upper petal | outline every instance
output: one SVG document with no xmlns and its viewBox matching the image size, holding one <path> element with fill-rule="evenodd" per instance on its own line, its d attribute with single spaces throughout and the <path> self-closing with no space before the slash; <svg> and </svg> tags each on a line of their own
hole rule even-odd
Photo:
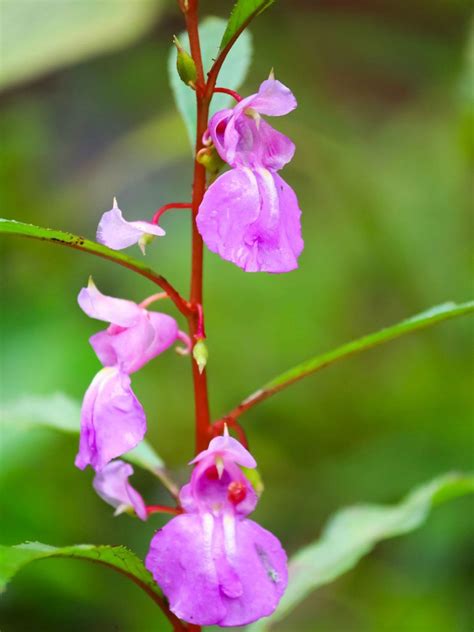
<svg viewBox="0 0 474 632">
<path fill-rule="evenodd" d="M 90 278 L 88 287 L 81 290 L 78 296 L 78 302 L 80 307 L 89 317 L 118 325 L 124 327 L 129 327 L 137 322 L 143 310 L 135 303 L 131 301 L 107 296 L 101 293 Z"/>
<path fill-rule="evenodd" d="M 225 435 L 216 437 L 211 440 L 207 449 L 199 453 L 191 462 L 192 464 L 197 463 L 209 457 L 214 458 L 220 456 L 227 458 L 233 462 L 248 468 L 255 468 L 257 464 L 250 452 L 236 439 L 226 434 Z"/>
<path fill-rule="evenodd" d="M 271 116 L 280 116 L 285 115 L 297 107 L 297 102 L 291 90 L 278 80 L 272 79 L 266 79 L 260 86 L 258 92 L 253 98 L 247 106 L 252 108 L 261 114 Z"/>
<path fill-rule="evenodd" d="M 234 120 L 234 111 L 231 109 L 224 109 L 213 115 L 208 124 L 208 131 L 215 147 L 218 153 L 223 160 L 230 164 L 231 160 L 230 155 L 234 153 L 239 137 L 238 133 L 235 129 Z"/>
<path fill-rule="evenodd" d="M 128 480 L 134 471 L 131 465 L 120 460 L 109 462 L 102 470 L 95 475 L 93 482 L 93 486 L 98 495 L 109 504 L 118 509 L 124 510 L 128 507 L 132 508 L 141 520 L 147 520 L 147 513 L 144 501 L 140 494 L 129 484 Z"/>
<path fill-rule="evenodd" d="M 130 222 L 124 219 L 121 211 L 114 201 L 114 207 L 103 214 L 98 226 L 96 235 L 97 241 L 115 250 L 121 250 L 139 242 L 140 238 L 145 234 L 149 234 L 157 236 L 161 236 L 165 235 L 165 231 L 157 225 L 146 221 L 134 221 Z"/>
<path fill-rule="evenodd" d="M 116 368 L 104 368 L 97 374 L 86 392 L 81 411 L 81 428 L 79 452 L 75 462 L 76 466 L 83 470 L 89 464 L 98 472 L 112 459 L 120 456 L 137 446 L 144 436 L 146 431 L 146 418 L 143 408 L 131 389 L 129 376 Z"/>
</svg>

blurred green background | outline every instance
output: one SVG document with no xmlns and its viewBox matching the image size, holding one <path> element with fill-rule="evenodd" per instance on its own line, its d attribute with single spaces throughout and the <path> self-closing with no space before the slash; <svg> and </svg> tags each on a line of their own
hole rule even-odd
<svg viewBox="0 0 474 632">
<path fill-rule="evenodd" d="M 445 301 L 467 299 L 472 289 L 469 268 L 471 238 L 472 88 L 468 67 L 469 2 L 461 0 L 325 0 L 290 0 L 278 2 L 253 24 L 254 62 L 242 92 L 251 94 L 274 66 L 278 78 L 291 87 L 300 103 L 296 112 L 273 123 L 295 141 L 298 153 L 282 175 L 298 191 L 306 246 L 297 272 L 280 276 L 247 274 L 207 252 L 205 259 L 209 373 L 213 414 L 217 417 L 278 372 L 311 355 Z M 5 1 L 1 4 L 4 69 L 11 73 L 1 98 L 2 216 L 93 236 L 99 218 L 116 195 L 128 219 L 147 218 L 162 203 L 190 198 L 191 160 L 184 127 L 175 110 L 167 79 L 166 60 L 171 36 L 183 28 L 174 2 L 78 1 L 75 22 L 61 22 L 58 1 Z M 254 518 L 278 535 L 290 553 L 316 538 L 327 517 L 340 507 L 358 502 L 395 502 L 413 486 L 445 471 L 471 468 L 473 444 L 470 322 L 463 318 L 388 345 L 310 378 L 252 410 L 243 420 L 267 487 Z M 466 632 L 473 627 L 468 578 L 474 562 L 470 543 L 473 503 L 463 498 L 438 508 L 419 532 L 381 545 L 353 571 L 308 598 L 288 620 L 274 627 L 279 632 Z M 80 399 L 99 366 L 86 339 L 101 326 L 80 312 L 75 297 L 91 273 L 102 292 L 139 301 L 154 290 L 147 281 L 104 261 L 37 242 L 3 238 L 2 387 L 4 398 L 61 391 Z M 45 429 L 2 434 L 1 539 L 6 545 L 33 539 L 56 545 L 84 542 L 126 544 L 143 556 L 154 531 L 165 519 L 154 516 L 145 525 L 127 517 L 113 518 L 111 509 L 91 490 L 92 474 L 73 467 L 77 440 Z M 35 563 L 16 576 L 2 600 L 1 630 L 165 632 L 168 625 L 147 596 L 113 571 L 74 561 L 55 560 Z M 148 413 L 149 439 L 182 483 L 193 448 L 190 364 L 170 351 L 134 376 L 134 388 Z M 149 248 L 148 261 L 185 292 L 188 284 L 190 224 L 185 212 L 165 216 L 166 237 Z M 63 49 L 38 73 L 42 62 L 35 33 L 41 26 L 63 36 Z M 167 496 L 147 473 L 133 477 L 149 502 L 167 502 Z M 201 1 L 201 15 L 229 15 L 231 1 Z M 97 47 L 92 34 L 103 20 L 110 26 Z M 114 23 L 130 9 L 121 30 Z"/>
</svg>

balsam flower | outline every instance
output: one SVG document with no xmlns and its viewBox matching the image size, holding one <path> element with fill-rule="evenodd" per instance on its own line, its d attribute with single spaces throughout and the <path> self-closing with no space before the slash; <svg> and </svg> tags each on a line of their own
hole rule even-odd
<svg viewBox="0 0 474 632">
<path fill-rule="evenodd" d="M 223 627 L 244 625 L 269 615 L 274 611 L 286 587 L 287 581 L 286 555 L 276 537 L 246 517 L 255 508 L 258 498 L 251 484 L 238 465 L 252 468 L 257 465 L 250 453 L 236 440 L 228 436 L 213 439 L 208 448 L 194 459 L 195 467 L 190 482 L 181 489 L 180 498 L 184 513 L 174 518 L 154 536 L 146 561 L 147 566 L 169 601 L 172 612 L 185 621 L 198 625 L 218 625 Z"/>
<path fill-rule="evenodd" d="M 184 340 L 189 348 L 189 339 L 178 327 L 177 322 L 168 315 L 149 311 L 134 302 L 103 295 L 90 280 L 88 287 L 81 290 L 78 297 L 79 305 L 88 316 L 111 323 L 108 328 L 92 336 L 90 342 L 99 359 L 105 368 L 96 375 L 85 395 L 81 411 L 81 430 L 79 451 L 75 463 L 81 470 L 90 465 L 99 472 L 113 459 L 136 447 L 146 433 L 146 418 L 144 410 L 131 388 L 129 375 L 171 346 L 178 339 Z"/>
<path fill-rule="evenodd" d="M 273 273 L 288 272 L 298 267 L 297 260 L 303 249 L 300 221 L 301 211 L 294 191 L 276 172 L 284 167 L 293 157 L 295 148 L 291 140 L 271 127 L 260 115 L 278 116 L 286 114 L 296 107 L 296 101 L 290 90 L 280 82 L 270 78 L 262 83 L 258 92 L 240 101 L 234 108 L 220 111 L 212 117 L 206 136 L 212 140 L 219 154 L 233 169 L 219 177 L 206 191 L 197 216 L 198 229 L 209 249 L 248 272 L 263 271 Z"/>
<path fill-rule="evenodd" d="M 99 359 L 104 366 L 119 366 L 123 372 L 130 374 L 138 370 L 152 359 L 166 350 L 178 340 L 183 340 L 189 347 L 189 338 L 184 332 L 180 331 L 176 320 L 167 314 L 149 311 L 132 301 L 107 296 L 101 293 L 90 279 L 88 287 L 81 290 L 78 297 L 78 302 L 81 308 L 89 317 L 110 323 L 108 328 L 93 335 L 89 341 Z"/>
<path fill-rule="evenodd" d="M 110 462 L 103 470 L 95 475 L 93 482 L 93 486 L 98 495 L 109 504 L 117 509 L 113 515 L 116 515 L 133 510 L 140 519 L 145 521 L 147 517 L 146 507 L 142 497 L 130 484 L 128 480 L 134 471 L 131 465 L 120 460 Z"/>
<path fill-rule="evenodd" d="M 145 221 L 128 221 L 124 218 L 115 198 L 114 197 L 112 209 L 103 214 L 98 226 L 96 237 L 98 242 L 103 244 L 114 250 L 121 250 L 137 243 L 145 255 L 145 247 L 149 240 L 155 236 L 163 236 L 166 234 L 164 230 L 156 224 Z"/>
<path fill-rule="evenodd" d="M 260 115 L 281 116 L 287 114 L 297 107 L 296 99 L 290 90 L 280 82 L 273 78 L 269 78 L 261 84 L 257 93 L 243 99 L 231 109 L 225 109 L 218 112 L 211 118 L 208 128 L 208 133 L 217 151 L 223 160 L 232 167 L 247 167 L 254 168 L 261 167 L 274 171 L 281 170 L 293 157 L 295 150 L 294 143 L 287 137 L 270 126 Z"/>
<path fill-rule="evenodd" d="M 82 470 L 89 464 L 97 471 L 100 471 L 113 459 L 136 447 L 143 438 L 146 431 L 146 417 L 143 408 L 130 387 L 130 377 L 118 368 L 114 367 L 107 367 L 98 372 L 85 394 L 81 411 L 81 427 L 79 451 L 74 464 Z"/>
</svg>

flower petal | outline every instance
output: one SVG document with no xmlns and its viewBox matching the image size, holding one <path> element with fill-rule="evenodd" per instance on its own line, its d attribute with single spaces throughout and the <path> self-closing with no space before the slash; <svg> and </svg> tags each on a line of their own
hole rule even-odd
<svg viewBox="0 0 474 632">
<path fill-rule="evenodd" d="M 137 371 L 148 362 L 171 346 L 176 340 L 178 336 L 178 325 L 174 318 L 166 314 L 151 312 L 142 309 L 140 316 L 135 324 L 127 328 L 118 328 L 113 326 L 92 336 L 90 342 L 103 366 L 119 366 L 124 372 L 129 374 Z"/>
<path fill-rule="evenodd" d="M 165 235 L 165 231 L 157 225 L 146 221 L 134 221 L 130 222 L 124 219 L 121 211 L 114 199 L 114 207 L 103 214 L 98 226 L 96 238 L 98 242 L 103 244 L 115 250 L 121 250 L 139 242 L 140 239 L 144 234 L 157 236 L 161 236 Z"/>
<path fill-rule="evenodd" d="M 250 107 L 261 114 L 271 116 L 281 116 L 287 114 L 297 107 L 297 102 L 291 90 L 279 81 L 274 79 L 266 79 L 260 86 L 258 92 L 248 104 L 247 107 Z"/>
<path fill-rule="evenodd" d="M 228 556 L 230 564 L 241 581 L 242 587 L 242 594 L 237 598 L 223 596 L 223 602 L 227 610 L 226 615 L 218 624 L 222 626 L 238 626 L 248 624 L 273 613 L 277 606 L 286 588 L 288 579 L 287 568 L 287 556 L 278 539 L 271 533 L 253 521 L 247 519 L 236 522 L 236 538 L 234 555 Z"/>
<path fill-rule="evenodd" d="M 295 150 L 294 144 L 288 137 L 276 130 L 265 121 L 259 118 L 255 119 L 242 112 L 233 114 L 231 110 L 224 110 L 215 114 L 212 118 L 209 125 L 209 132 L 217 151 L 222 159 L 233 167 L 249 167 L 253 168 L 264 167 L 274 171 L 282 169 L 293 157 Z"/>
<path fill-rule="evenodd" d="M 208 518 L 203 518 L 198 514 L 183 514 L 174 518 L 155 534 L 151 542 L 150 549 L 145 561 L 146 568 L 151 572 L 169 601 L 171 610 L 179 617 L 190 623 L 201 625 L 216 625 L 227 613 L 220 597 L 218 579 L 211 548 L 213 531 L 212 515 L 210 526 Z"/>
<path fill-rule="evenodd" d="M 260 210 L 260 204 L 258 188 L 255 178 L 249 169 L 233 169 L 219 177 L 206 191 L 197 216 L 197 223 L 198 229 L 208 248 L 225 259 L 233 262 L 244 269 L 248 258 L 248 247 L 245 241 L 248 226 L 257 220 Z"/>
<path fill-rule="evenodd" d="M 90 278 L 88 287 L 81 290 L 78 296 L 78 302 L 80 307 L 89 317 L 118 325 L 124 327 L 129 327 L 135 324 L 140 317 L 143 310 L 134 302 L 103 295 L 97 288 Z"/>
<path fill-rule="evenodd" d="M 301 212 L 294 192 L 278 175 L 262 168 L 254 170 L 247 168 L 238 168 L 224 174 L 215 181 L 206 192 L 197 217 L 198 229 L 209 249 L 248 272 L 262 271 L 274 273 L 288 272 L 298 267 L 297 259 L 303 248 L 300 223 Z"/>
<path fill-rule="evenodd" d="M 146 561 L 146 566 L 162 589 L 169 601 L 171 609 L 177 616 L 190 623 L 201 625 L 237 626 L 247 624 L 269 615 L 274 611 L 286 587 L 287 581 L 286 555 L 277 538 L 251 520 L 216 519 L 209 513 L 204 514 L 183 514 L 173 519 L 154 536 Z"/>
<path fill-rule="evenodd" d="M 75 463 L 78 468 L 83 469 L 89 464 L 98 472 L 112 459 L 118 457 L 132 449 L 143 439 L 146 431 L 146 418 L 143 408 L 131 389 L 129 376 L 116 368 L 104 368 L 96 375 L 85 395 L 81 412 L 81 428 L 79 452 L 76 458 Z"/>
<path fill-rule="evenodd" d="M 98 495 L 104 500 L 112 506 L 116 508 L 132 508 L 141 520 L 147 520 L 147 513 L 144 501 L 140 494 L 129 484 L 128 479 L 134 471 L 131 465 L 120 460 L 116 460 L 109 463 L 99 472 L 95 476 L 93 482 L 93 486 Z"/>
<path fill-rule="evenodd" d="M 207 449 L 199 453 L 190 463 L 195 464 L 209 457 L 214 458 L 220 456 L 227 458 L 244 467 L 250 468 L 254 468 L 258 465 L 250 452 L 236 439 L 226 434 L 225 435 L 216 437 L 211 440 Z"/>
</svg>

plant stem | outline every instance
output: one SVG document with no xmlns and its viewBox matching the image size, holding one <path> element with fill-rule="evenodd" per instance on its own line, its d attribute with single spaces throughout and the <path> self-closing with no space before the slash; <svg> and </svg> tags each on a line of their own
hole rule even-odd
<svg viewBox="0 0 474 632">
<path fill-rule="evenodd" d="M 158 224 L 159 220 L 164 213 L 170 210 L 181 209 L 191 209 L 192 205 L 189 203 L 179 203 L 170 203 L 163 206 L 158 209 L 153 216 L 151 222 L 154 224 Z"/>
<path fill-rule="evenodd" d="M 203 299 L 203 242 L 196 225 L 196 217 L 205 192 L 206 182 L 206 168 L 195 160 L 194 165 L 192 204 L 192 244 L 190 301 L 195 310 L 188 317 L 191 339 L 194 341 L 199 332 L 199 311 L 202 307 Z M 196 93 L 197 123 L 195 154 L 203 147 L 202 136 L 207 128 L 210 98 L 204 95 L 204 74 L 202 62 L 198 26 L 198 0 L 189 0 L 184 11 L 191 52 L 197 71 Z M 210 436 L 210 415 L 208 397 L 206 369 L 201 374 L 196 362 L 192 358 L 192 366 L 194 393 L 195 419 L 195 433 L 196 453 L 206 449 Z"/>
<path fill-rule="evenodd" d="M 213 93 L 221 93 L 226 94 L 232 97 L 239 103 L 242 99 L 241 95 L 239 94 L 235 91 L 228 88 L 220 87 L 215 87 L 213 91 Z"/>
</svg>

